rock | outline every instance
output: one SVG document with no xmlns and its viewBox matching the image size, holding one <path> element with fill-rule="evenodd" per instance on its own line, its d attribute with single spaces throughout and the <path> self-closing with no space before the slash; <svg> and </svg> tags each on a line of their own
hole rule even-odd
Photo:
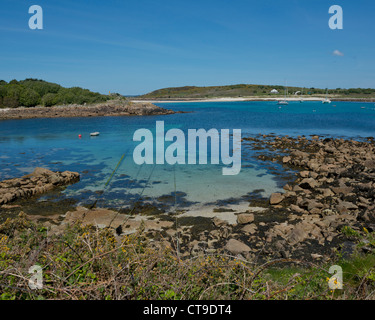
<svg viewBox="0 0 375 320">
<path fill-rule="evenodd" d="M 293 157 L 298 158 L 307 159 L 309 158 L 309 154 L 305 152 L 299 150 L 295 150 L 290 153 L 290 155 Z"/>
<path fill-rule="evenodd" d="M 328 146 L 327 145 L 324 149 L 324 151 L 328 152 L 326 153 L 331 153 L 331 154 L 335 153 L 336 149 L 332 147 Z"/>
<path fill-rule="evenodd" d="M 321 259 L 323 256 L 319 254 L 316 254 L 312 253 L 311 256 L 314 260 Z"/>
<path fill-rule="evenodd" d="M 291 210 L 296 212 L 299 213 L 308 213 L 307 211 L 301 208 L 297 205 L 291 204 L 290 207 Z"/>
<path fill-rule="evenodd" d="M 310 190 L 315 188 L 318 187 L 319 184 L 318 183 L 315 179 L 311 178 L 304 178 L 299 184 L 299 186 L 303 189 L 308 189 Z"/>
<path fill-rule="evenodd" d="M 246 233 L 253 234 L 255 234 L 257 230 L 257 226 L 254 224 L 248 224 L 246 225 L 240 230 Z"/>
<path fill-rule="evenodd" d="M 270 201 L 269 199 L 271 205 L 276 205 L 280 203 L 284 200 L 284 195 L 283 195 L 280 193 L 273 193 L 272 195 L 271 193 L 270 199 Z"/>
<path fill-rule="evenodd" d="M 177 232 L 176 231 L 175 229 L 167 229 L 166 232 L 167 235 L 171 237 L 175 236 Z"/>
<path fill-rule="evenodd" d="M 117 228 L 120 224 L 122 227 L 123 234 L 130 234 L 136 232 L 139 228 L 144 227 L 145 230 L 155 230 L 162 231 L 163 228 L 170 228 L 173 226 L 173 222 L 156 219 L 149 220 L 146 216 L 138 216 L 131 218 L 127 215 L 118 213 L 118 212 L 107 209 L 99 208 L 89 209 L 82 207 L 77 207 L 75 211 L 68 211 L 61 225 L 67 224 L 71 224 L 78 221 L 83 225 L 92 225 L 102 229 L 106 227 Z"/>
<path fill-rule="evenodd" d="M 339 201 L 339 203 L 336 207 L 337 211 L 341 213 L 345 213 L 351 210 L 359 209 L 357 208 L 359 207 L 350 202 L 344 201 Z"/>
<path fill-rule="evenodd" d="M 17 199 L 29 197 L 53 190 L 56 186 L 70 183 L 80 179 L 79 173 L 66 171 L 63 173 L 57 172 L 53 172 L 47 169 L 38 167 L 31 173 L 20 178 L 16 178 L 3 181 L 0 185 L 0 204 L 8 203 Z"/>
<path fill-rule="evenodd" d="M 295 244 L 301 242 L 307 238 L 308 236 L 307 232 L 300 226 L 298 226 L 296 225 L 292 230 L 289 235 L 288 240 L 291 244 Z"/>
<path fill-rule="evenodd" d="M 335 193 L 330 190 L 332 189 L 327 188 L 323 188 L 325 189 L 322 189 L 323 196 L 326 197 L 330 197 L 334 195 Z"/>
<path fill-rule="evenodd" d="M 307 200 L 307 207 L 308 211 L 310 211 L 316 208 L 320 209 L 324 207 L 323 204 L 315 200 Z"/>
<path fill-rule="evenodd" d="M 284 156 L 282 159 L 282 161 L 284 164 L 290 162 L 291 161 L 291 157 L 289 156 Z"/>
<path fill-rule="evenodd" d="M 301 192 L 305 190 L 300 187 L 301 186 L 296 185 L 293 187 L 293 191 L 296 192 Z"/>
<path fill-rule="evenodd" d="M 293 187 L 288 184 L 287 184 L 283 186 L 283 189 L 287 191 L 292 191 L 293 189 Z"/>
<path fill-rule="evenodd" d="M 214 217 L 212 221 L 213 221 L 213 223 L 216 227 L 220 227 L 220 226 L 228 224 L 227 223 L 227 222 L 216 217 Z"/>
<path fill-rule="evenodd" d="M 56 175 L 57 174 L 52 174 L 50 177 L 50 182 L 54 185 L 56 185 L 60 183 L 61 182 L 61 178 Z"/>
<path fill-rule="evenodd" d="M 308 178 L 310 173 L 309 171 L 302 171 L 298 174 L 303 178 Z"/>
<path fill-rule="evenodd" d="M 126 101 L 115 99 L 100 103 L 87 105 L 79 105 L 75 104 L 67 106 L 54 106 L 46 108 L 44 107 L 28 107 L 30 108 L 23 107 L 6 109 L 0 113 L 0 119 L 17 119 L 40 118 L 76 117 L 101 116 L 121 116 L 144 115 L 164 115 L 168 114 L 181 113 L 159 107 L 148 102 L 144 102 L 130 103 Z"/>
<path fill-rule="evenodd" d="M 319 175 L 315 172 L 310 172 L 309 176 L 314 179 L 318 179 L 317 178 Z"/>
<path fill-rule="evenodd" d="M 329 172 L 329 166 L 327 165 L 322 165 L 319 167 L 319 171 L 322 175 L 322 173 L 326 173 Z"/>
<path fill-rule="evenodd" d="M 30 174 L 25 177 L 45 176 L 50 176 L 54 174 L 54 172 L 48 169 L 38 167 L 36 168 L 35 168 L 33 172 Z"/>
<path fill-rule="evenodd" d="M 237 223 L 240 224 L 246 224 L 250 223 L 254 221 L 254 215 L 252 214 L 239 214 L 237 217 Z"/>
<path fill-rule="evenodd" d="M 364 162 L 364 166 L 369 169 L 375 169 L 375 160 L 367 160 Z"/>
<path fill-rule="evenodd" d="M 367 199 L 361 196 L 358 197 L 358 198 L 360 202 L 361 202 L 366 205 L 370 205 L 370 201 Z"/>
<path fill-rule="evenodd" d="M 13 199 L 14 201 L 15 195 L 10 193 L 5 193 L 7 194 L 3 195 L 3 199 L 5 200 L 4 203 L 8 203 L 12 201 Z"/>
<path fill-rule="evenodd" d="M 19 208 L 22 206 L 18 205 L 4 205 L 6 204 L 2 205 L 3 210 L 4 209 L 8 209 Z M 1 198 L 0 200 L 0 205 L 1 203 Z"/>
<path fill-rule="evenodd" d="M 286 193 L 285 191 L 284 197 L 287 198 L 295 197 L 296 196 L 296 192 L 292 191 L 287 191 Z"/>
<path fill-rule="evenodd" d="M 225 249 L 234 254 L 246 253 L 251 251 L 250 247 L 238 240 L 232 238 L 232 239 L 229 240 L 225 246 Z"/>
<path fill-rule="evenodd" d="M 353 188 L 349 187 L 331 187 L 331 189 L 336 195 L 341 194 L 346 195 L 352 192 L 353 192 Z"/>
</svg>

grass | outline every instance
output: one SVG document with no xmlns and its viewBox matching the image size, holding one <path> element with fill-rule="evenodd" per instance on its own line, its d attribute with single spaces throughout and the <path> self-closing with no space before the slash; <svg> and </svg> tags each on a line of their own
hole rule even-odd
<svg viewBox="0 0 375 320">
<path fill-rule="evenodd" d="M 67 226 L 63 235 L 48 235 L 48 230 L 41 224 L 29 222 L 23 214 L 14 219 L 9 219 L 0 225 L 0 299 L 53 299 L 162 300 L 204 300 L 274 299 L 368 299 L 373 298 L 375 274 L 374 270 L 375 256 L 371 254 L 358 256 L 350 261 L 340 261 L 332 262 L 328 265 L 319 265 L 305 262 L 289 260 L 275 260 L 262 265 L 257 265 L 240 257 L 235 257 L 222 252 L 208 254 L 203 252 L 199 255 L 180 258 L 176 251 L 166 243 L 153 241 L 147 238 L 141 229 L 133 235 L 116 237 L 111 229 L 98 229 L 92 226 L 83 226 L 79 223 Z M 344 273 L 344 290 L 331 290 L 327 284 L 327 279 L 332 276 L 327 270 L 333 263 L 342 265 Z M 31 275 L 28 271 L 32 265 L 40 265 L 43 273 L 43 289 L 30 290 L 29 281 Z M 364 234 L 367 238 L 373 234 Z"/>
</svg>

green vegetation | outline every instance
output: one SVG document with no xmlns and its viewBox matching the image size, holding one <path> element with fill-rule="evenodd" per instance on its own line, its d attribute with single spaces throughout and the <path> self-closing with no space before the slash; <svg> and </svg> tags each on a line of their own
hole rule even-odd
<svg viewBox="0 0 375 320">
<path fill-rule="evenodd" d="M 139 97 L 143 99 L 182 99 L 193 98 L 198 99 L 226 97 L 260 97 L 264 98 L 269 97 L 279 97 L 284 96 L 285 92 L 284 86 L 276 85 L 277 86 L 267 85 L 259 85 L 237 84 L 239 85 L 216 86 L 202 87 L 190 86 L 166 88 L 157 90 Z M 345 89 L 337 88 L 335 89 L 328 89 L 328 95 L 343 98 L 375 98 L 375 89 L 363 89 L 359 88 Z M 327 89 L 292 87 L 288 87 L 288 94 L 293 95 L 299 91 L 298 95 L 311 96 L 317 95 L 322 96 L 326 95 Z M 274 89 L 278 90 L 278 95 L 270 92 Z"/>
<path fill-rule="evenodd" d="M 13 80 L 8 83 L 4 80 L 0 80 L 0 108 L 16 108 L 21 106 L 28 107 L 33 107 L 38 105 L 42 105 L 47 107 L 55 105 L 94 103 L 104 102 L 113 97 L 108 96 L 92 92 L 87 89 L 83 89 L 78 87 L 65 88 L 57 84 L 35 79 L 26 79 L 21 81 Z"/>
<path fill-rule="evenodd" d="M 114 236 L 113 229 L 98 229 L 92 226 L 83 226 L 79 223 L 67 227 L 63 235 L 48 235 L 47 228 L 41 224 L 30 222 L 22 212 L 17 218 L 6 220 L 0 227 L 0 299 L 178 299 L 358 299 L 373 298 L 375 285 L 375 254 L 359 254 L 348 260 L 339 259 L 322 265 L 300 262 L 286 259 L 273 261 L 260 265 L 223 253 L 203 254 L 196 256 L 179 256 L 175 249 L 147 239 L 141 229 L 136 234 L 118 237 Z M 331 290 L 327 285 L 330 275 L 327 270 L 334 264 L 342 265 L 344 286 L 342 290 Z M 43 288 L 35 290 L 29 289 L 29 268 L 34 265 L 39 265 L 43 272 Z M 363 235 L 345 230 L 360 244 L 373 245 L 374 235 L 366 230 Z"/>
</svg>

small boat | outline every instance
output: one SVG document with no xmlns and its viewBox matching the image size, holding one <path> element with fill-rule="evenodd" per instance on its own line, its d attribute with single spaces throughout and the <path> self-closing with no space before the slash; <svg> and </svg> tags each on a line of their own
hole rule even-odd
<svg viewBox="0 0 375 320">
<path fill-rule="evenodd" d="M 277 104 L 280 105 L 288 105 L 288 101 L 284 100 L 279 100 Z"/>
<path fill-rule="evenodd" d="M 323 104 L 330 103 L 332 102 L 330 101 L 332 100 L 328 99 L 328 90 L 327 88 L 326 94 L 326 98 L 323 100 L 322 101 Z"/>
<path fill-rule="evenodd" d="M 97 136 L 101 133 L 97 132 L 92 132 L 94 133 L 90 133 L 90 136 Z"/>
<path fill-rule="evenodd" d="M 279 100 L 277 104 L 280 105 L 287 105 L 289 104 L 287 100 L 286 101 L 287 95 L 287 89 L 285 85 L 285 90 L 284 99 Z"/>
</svg>

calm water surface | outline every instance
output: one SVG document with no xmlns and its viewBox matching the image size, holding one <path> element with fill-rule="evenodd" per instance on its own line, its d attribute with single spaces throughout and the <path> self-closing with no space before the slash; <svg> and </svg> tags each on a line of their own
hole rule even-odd
<svg viewBox="0 0 375 320">
<path fill-rule="evenodd" d="M 147 165 L 139 166 L 133 163 L 132 153 L 136 144 L 132 141 L 133 133 L 140 128 L 146 128 L 155 131 L 155 121 L 164 120 L 166 129 L 179 128 L 185 132 L 189 129 L 242 129 L 242 137 L 255 135 L 259 133 L 266 134 L 272 133 L 291 136 L 316 134 L 337 137 L 346 137 L 361 138 L 375 135 L 375 105 L 371 103 L 337 102 L 326 104 L 319 102 L 292 102 L 287 106 L 280 107 L 274 102 L 206 102 L 202 103 L 165 103 L 156 105 L 175 110 L 190 111 L 187 113 L 164 116 L 34 119 L 0 121 L 0 179 L 14 178 L 31 172 L 38 166 L 60 171 L 69 170 L 81 173 L 81 181 L 68 187 L 64 192 L 63 197 L 73 197 L 82 204 L 89 203 L 99 198 L 103 205 L 119 207 L 133 202 L 140 198 L 156 202 L 160 196 L 167 195 L 174 196 L 174 190 L 178 191 L 176 200 L 181 207 L 196 203 L 206 204 L 244 196 L 254 190 L 262 189 L 262 195 L 267 196 L 280 188 L 275 175 L 253 156 L 253 152 L 242 146 L 242 170 L 237 176 L 222 176 L 221 171 L 222 165 Z M 124 159 L 107 188 L 105 184 L 118 163 L 123 154 Z M 100 131 L 99 137 L 90 137 L 90 132 Z M 100 197 L 97 191 L 105 191 Z"/>
</svg>

